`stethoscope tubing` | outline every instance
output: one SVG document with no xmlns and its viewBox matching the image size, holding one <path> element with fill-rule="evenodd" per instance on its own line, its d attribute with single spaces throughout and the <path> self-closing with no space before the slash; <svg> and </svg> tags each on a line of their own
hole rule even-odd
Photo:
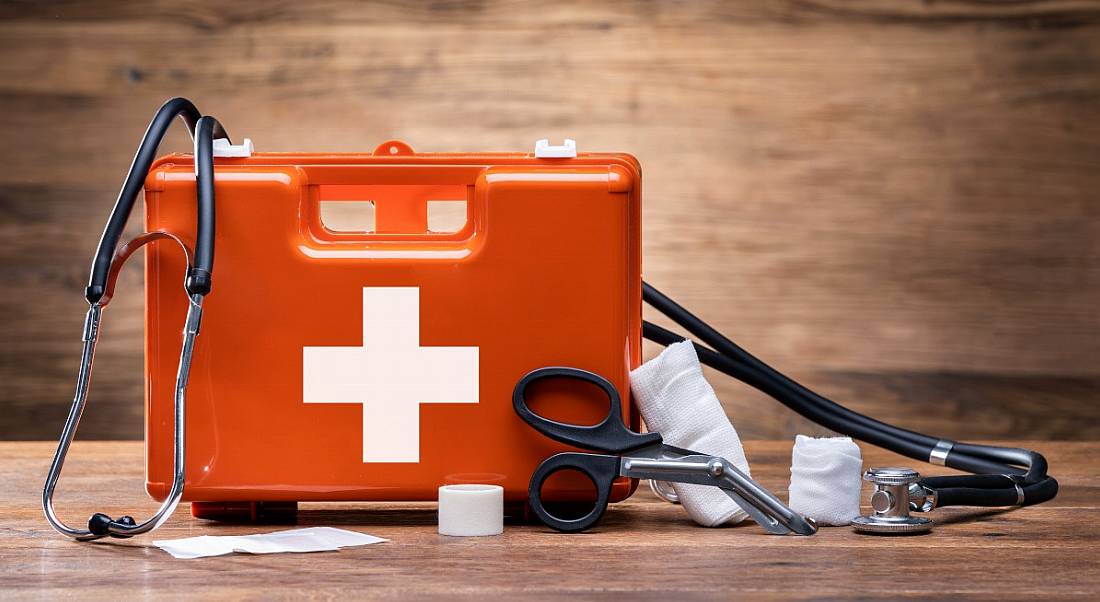
<svg viewBox="0 0 1100 602">
<path fill-rule="evenodd" d="M 196 244 L 193 271 L 208 274 L 212 271 L 213 253 L 213 177 L 211 139 L 229 137 L 217 119 L 207 116 L 209 126 L 198 128 L 203 117 L 191 101 L 177 97 L 166 101 L 158 110 L 151 121 L 139 145 L 100 239 L 92 264 L 85 298 L 91 304 L 97 302 L 104 293 L 112 259 L 138 196 L 143 189 L 145 178 L 156 158 L 156 152 L 168 129 L 177 117 L 183 121 L 195 143 L 196 171 L 202 179 L 198 183 L 199 225 Z M 200 294 L 204 279 L 200 277 L 196 282 L 194 291 L 189 284 L 189 293 Z M 206 133 L 198 131 L 206 128 L 210 128 Z M 210 184 L 204 187 L 204 181 Z"/>
<path fill-rule="evenodd" d="M 940 457 L 945 466 L 975 473 L 987 473 L 997 479 L 981 481 L 990 494 L 983 499 L 984 503 L 972 503 L 979 497 L 969 493 L 952 498 L 951 492 L 937 502 L 946 506 L 954 499 L 965 499 L 968 505 L 1014 505 L 1001 503 L 1010 497 L 1021 506 L 1049 501 L 1057 492 L 1057 482 L 1046 474 L 1047 462 L 1041 454 L 1024 449 L 962 443 L 932 437 L 881 422 L 848 409 L 806 388 L 753 356 L 674 301 L 647 283 L 643 283 L 643 300 L 705 343 L 692 341 L 702 362 L 767 394 L 803 416 L 832 430 L 915 459 L 933 461 L 942 445 L 948 450 Z M 643 337 L 663 345 L 690 339 L 646 321 L 643 326 Z M 977 490 L 980 488 L 964 485 L 955 489 Z M 936 482 L 945 489 L 953 489 L 941 480 Z M 962 477 L 941 477 L 947 479 Z"/>
</svg>

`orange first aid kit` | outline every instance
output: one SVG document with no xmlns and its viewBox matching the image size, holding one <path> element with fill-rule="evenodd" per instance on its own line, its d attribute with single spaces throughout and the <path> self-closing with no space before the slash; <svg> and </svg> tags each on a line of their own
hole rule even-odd
<svg viewBox="0 0 1100 602">
<path fill-rule="evenodd" d="M 501 484 L 509 504 L 525 503 L 531 473 L 542 460 L 566 447 L 538 434 L 514 414 L 511 399 L 516 382 L 531 370 L 552 365 L 576 366 L 604 376 L 629 401 L 628 373 L 641 359 L 640 167 L 631 155 L 558 152 L 514 153 L 419 153 L 394 140 L 367 154 L 242 153 L 249 156 L 215 158 L 217 279 L 205 301 L 201 336 L 195 346 L 187 393 L 185 498 L 199 517 L 255 511 L 261 504 L 306 501 L 435 500 L 440 484 L 471 482 Z M 188 297 L 179 293 L 185 257 L 168 245 L 146 246 L 146 447 L 148 492 L 157 500 L 167 497 L 173 474 L 173 395 Z M 146 230 L 176 232 L 185 241 L 196 229 L 194 159 L 188 154 L 158 158 L 144 182 Z M 600 421 L 608 404 L 592 388 L 556 381 L 529 393 L 529 403 L 547 416 L 583 424 Z M 549 500 L 585 499 L 591 487 L 565 478 L 545 484 L 542 495 Z M 627 498 L 636 482 L 622 477 L 613 485 L 611 500 Z M 333 217 L 353 213 L 364 220 L 357 228 L 335 229 Z M 632 403 L 623 403 L 624 420 L 637 430 L 639 418 Z M 437 228 L 434 212 L 444 207 L 455 224 Z"/>
</svg>

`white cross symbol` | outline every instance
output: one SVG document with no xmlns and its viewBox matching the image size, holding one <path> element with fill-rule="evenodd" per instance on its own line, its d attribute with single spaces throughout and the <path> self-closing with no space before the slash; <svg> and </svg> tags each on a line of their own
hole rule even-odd
<svg viewBox="0 0 1100 602">
<path fill-rule="evenodd" d="M 303 395 L 305 403 L 362 403 L 363 462 L 419 462 L 419 407 L 421 403 L 479 403 L 479 347 L 421 347 L 419 333 L 419 287 L 363 287 L 363 345 L 359 347 L 303 347 Z"/>
</svg>

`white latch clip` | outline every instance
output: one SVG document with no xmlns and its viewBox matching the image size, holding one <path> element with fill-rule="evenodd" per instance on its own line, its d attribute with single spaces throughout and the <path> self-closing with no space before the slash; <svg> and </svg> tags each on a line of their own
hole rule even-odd
<svg viewBox="0 0 1100 602">
<path fill-rule="evenodd" d="M 535 142 L 535 158 L 575 158 L 577 155 L 575 140 L 566 138 L 562 146 L 550 145 L 549 139 L 540 139 Z"/>
<path fill-rule="evenodd" d="M 238 145 L 230 144 L 229 140 L 225 138 L 218 138 L 213 140 L 213 157 L 240 158 L 250 157 L 254 151 L 254 146 L 250 138 L 244 138 L 242 143 Z"/>
</svg>

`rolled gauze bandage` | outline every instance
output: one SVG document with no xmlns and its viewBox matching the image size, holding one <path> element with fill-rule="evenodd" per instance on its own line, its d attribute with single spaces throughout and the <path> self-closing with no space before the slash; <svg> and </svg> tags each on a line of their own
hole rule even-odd
<svg viewBox="0 0 1100 602">
<path fill-rule="evenodd" d="M 789 491 L 789 506 L 796 512 L 813 519 L 820 525 L 847 526 L 852 519 L 860 515 L 860 501 L 862 478 L 862 462 L 860 448 L 848 437 L 815 438 L 797 435 L 793 449 L 790 486 Z"/>
<path fill-rule="evenodd" d="M 456 536 L 479 536 L 500 535 L 503 530 L 503 487 L 496 485 L 472 484 L 457 484 L 439 487 L 438 522 L 438 531 L 441 535 Z"/>
<path fill-rule="evenodd" d="M 713 390 L 702 374 L 701 366 L 692 343 L 685 341 L 668 346 L 660 355 L 631 372 L 630 379 L 634 399 L 649 430 L 660 433 L 665 443 L 704 454 L 723 457 L 747 475 L 749 468 L 740 439 L 721 406 Z M 748 515 L 718 487 L 672 483 L 680 502 L 694 521 L 703 526 L 716 526 L 729 522 L 739 522 Z"/>
</svg>

